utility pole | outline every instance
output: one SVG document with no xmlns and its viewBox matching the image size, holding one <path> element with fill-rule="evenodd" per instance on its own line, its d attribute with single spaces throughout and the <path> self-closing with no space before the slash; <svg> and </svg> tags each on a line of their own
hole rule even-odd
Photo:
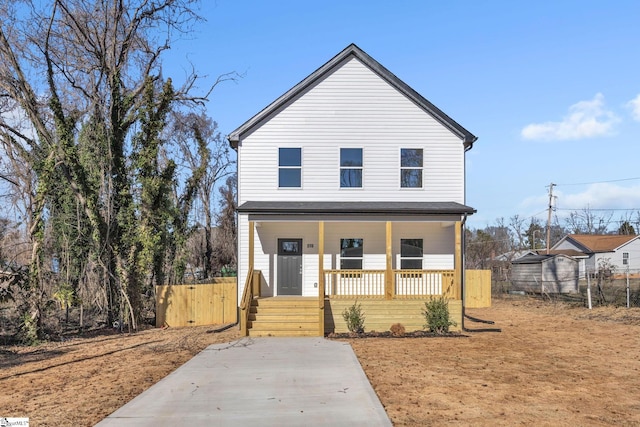
<svg viewBox="0 0 640 427">
<path fill-rule="evenodd" d="M 550 251 L 551 224 L 551 217 L 553 205 L 553 188 L 555 185 L 554 183 L 550 183 L 549 190 L 549 195 L 548 218 L 547 224 L 546 247 L 546 254 L 548 255 Z"/>
</svg>

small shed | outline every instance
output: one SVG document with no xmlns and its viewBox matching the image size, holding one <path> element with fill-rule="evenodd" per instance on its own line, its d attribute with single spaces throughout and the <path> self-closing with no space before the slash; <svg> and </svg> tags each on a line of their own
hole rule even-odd
<svg viewBox="0 0 640 427">
<path fill-rule="evenodd" d="M 535 293 L 575 293 L 579 292 L 578 284 L 579 276 L 579 264 L 578 260 L 562 254 L 552 254 L 546 255 L 529 254 L 512 261 L 511 282 L 511 289 L 516 290 Z"/>
</svg>

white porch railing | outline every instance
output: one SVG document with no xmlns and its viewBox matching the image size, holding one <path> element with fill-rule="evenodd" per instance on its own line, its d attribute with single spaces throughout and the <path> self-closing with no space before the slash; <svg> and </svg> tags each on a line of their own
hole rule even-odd
<svg viewBox="0 0 640 427">
<path fill-rule="evenodd" d="M 385 298 L 385 270 L 324 270 L 325 288 L 325 294 L 331 297 Z M 454 280 L 454 270 L 393 270 L 393 297 L 400 298 L 408 298 L 428 296 L 447 295 L 453 297 L 455 293 Z"/>
<path fill-rule="evenodd" d="M 449 290 L 453 288 L 454 271 L 445 270 L 441 271 L 409 270 L 394 270 L 395 284 L 395 295 L 399 296 L 434 295 L 442 295 L 448 293 Z"/>
<path fill-rule="evenodd" d="M 325 291 L 327 296 L 350 296 L 373 297 L 384 297 L 385 291 L 385 270 L 324 270 L 325 284 Z"/>
</svg>

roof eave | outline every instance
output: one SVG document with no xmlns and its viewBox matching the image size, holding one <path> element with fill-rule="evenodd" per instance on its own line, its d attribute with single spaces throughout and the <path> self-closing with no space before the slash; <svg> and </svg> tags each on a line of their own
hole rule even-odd
<svg viewBox="0 0 640 427">
<path fill-rule="evenodd" d="M 346 60 L 349 56 L 353 56 L 361 60 L 365 65 L 427 112 L 435 119 L 462 140 L 465 151 L 471 150 L 477 137 L 463 127 L 437 107 L 401 80 L 381 64 L 370 56 L 356 45 L 352 43 L 315 71 L 278 98 L 239 127 L 230 133 L 227 138 L 232 148 L 237 149 L 242 135 L 248 132 L 302 92 L 336 66 Z"/>
<path fill-rule="evenodd" d="M 312 202 L 306 205 L 293 206 L 285 202 L 277 206 L 261 205 L 251 202 L 247 202 L 236 208 L 239 213 L 255 214 L 286 215 L 345 215 L 353 214 L 367 216 L 378 215 L 399 214 L 409 216 L 422 216 L 426 215 L 433 216 L 472 215 L 478 211 L 474 208 L 464 205 L 441 207 L 432 206 L 428 207 L 420 206 L 404 206 L 398 207 L 398 203 L 392 203 L 376 202 L 376 207 L 372 207 L 362 203 L 335 204 L 334 202 L 320 205 L 316 205 Z"/>
</svg>

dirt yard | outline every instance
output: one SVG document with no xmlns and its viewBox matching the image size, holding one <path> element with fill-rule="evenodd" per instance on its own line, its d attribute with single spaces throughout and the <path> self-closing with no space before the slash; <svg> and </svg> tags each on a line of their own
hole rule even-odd
<svg viewBox="0 0 640 427">
<path fill-rule="evenodd" d="M 454 338 L 368 338 L 350 340 L 375 389 L 395 426 L 450 425 L 510 425 L 571 426 L 640 425 L 640 309 L 608 308 L 591 310 L 523 298 L 494 301 L 492 308 L 469 310 L 471 316 L 496 321 L 495 326 L 466 322 L 469 328 L 498 327 L 503 332 L 477 332 Z M 130 335 L 112 332 L 33 347 L 0 347 L 0 416 L 29 417 L 32 426 L 91 426 L 173 370 L 209 344 L 231 341 L 239 337 L 236 327 L 219 333 L 210 327 L 154 329 Z"/>
</svg>

